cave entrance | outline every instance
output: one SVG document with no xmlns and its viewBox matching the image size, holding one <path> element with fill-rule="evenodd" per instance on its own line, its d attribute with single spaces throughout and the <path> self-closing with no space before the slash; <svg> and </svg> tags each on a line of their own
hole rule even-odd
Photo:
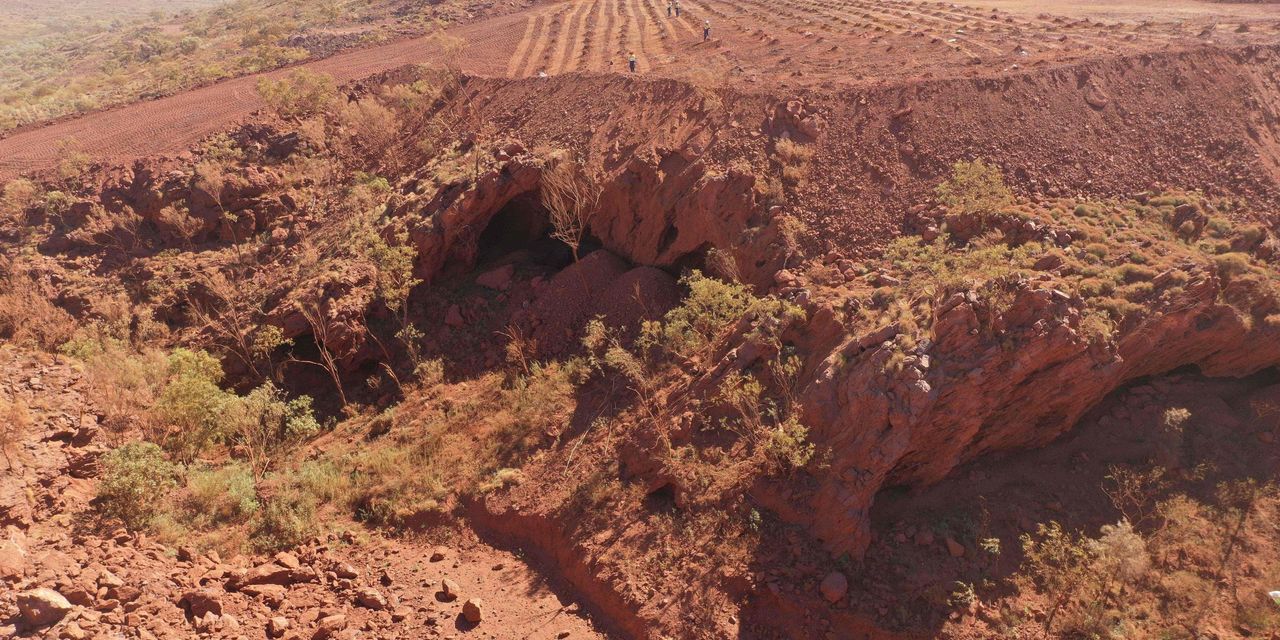
<svg viewBox="0 0 1280 640">
<path fill-rule="evenodd" d="M 481 266 L 498 261 L 532 263 L 559 269 L 571 264 L 572 254 L 568 245 L 551 237 L 550 213 L 541 202 L 541 193 L 535 190 L 513 198 L 492 217 L 477 241 L 476 265 Z"/>
</svg>

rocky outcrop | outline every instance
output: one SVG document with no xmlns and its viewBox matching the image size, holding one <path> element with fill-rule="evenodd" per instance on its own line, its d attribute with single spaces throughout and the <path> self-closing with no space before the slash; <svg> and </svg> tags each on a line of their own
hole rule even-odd
<svg viewBox="0 0 1280 640">
<path fill-rule="evenodd" d="M 1194 365 L 1209 376 L 1243 376 L 1280 362 L 1280 331 L 1253 325 L 1234 308 L 1218 301 L 1223 286 L 1213 273 L 1198 268 L 1184 295 L 1126 330 L 1110 345 L 1099 345 L 1081 329 L 1082 301 L 1053 288 L 1025 282 L 1001 320 L 1008 326 L 1000 342 L 982 335 L 980 302 L 974 297 L 959 294 L 935 307 L 934 339 L 924 341 L 905 358 L 901 372 L 889 372 L 889 360 L 895 356 L 894 332 L 858 336 L 837 346 L 815 369 L 805 398 L 806 422 L 814 427 L 814 438 L 832 451 L 832 466 L 823 476 L 810 505 L 812 531 L 835 553 L 860 553 L 869 542 L 869 511 L 877 493 L 885 487 L 926 485 L 943 479 L 955 467 L 988 452 L 1041 446 L 1057 438 L 1106 395 L 1130 380 Z M 809 328 L 821 331 L 834 329 L 815 323 Z"/>
<path fill-rule="evenodd" d="M 665 150 L 644 157 L 636 156 L 618 171 L 603 174 L 600 200 L 588 223 L 588 235 L 616 255 L 636 264 L 670 268 L 689 260 L 700 261 L 712 247 L 734 253 L 746 279 L 759 282 L 776 270 L 786 255 L 776 244 L 777 229 L 767 224 L 770 216 L 755 190 L 756 178 L 752 173 L 733 170 L 715 173 L 690 150 Z M 463 178 L 426 191 L 426 196 L 406 195 L 391 204 L 392 217 L 410 220 L 410 238 L 417 251 L 416 276 L 429 282 L 444 273 L 462 273 L 474 266 L 490 225 L 500 225 L 502 234 L 520 236 L 528 243 L 546 234 L 551 224 L 540 195 L 543 161 L 516 142 L 502 146 L 485 163 L 486 170 L 475 179 Z"/>
</svg>

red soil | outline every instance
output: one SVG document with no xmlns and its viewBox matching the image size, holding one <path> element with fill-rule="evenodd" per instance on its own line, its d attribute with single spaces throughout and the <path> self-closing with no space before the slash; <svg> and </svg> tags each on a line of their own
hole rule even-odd
<svg viewBox="0 0 1280 640">
<path fill-rule="evenodd" d="M 924 78 L 993 76 L 1039 66 L 1143 52 L 1161 52 L 1200 44 L 1275 43 L 1278 25 L 1250 7 L 1223 12 L 1226 17 L 1201 12 L 1187 16 L 1167 6 L 1151 10 L 1143 22 L 1111 22 L 977 9 L 955 4 L 880 0 L 789 0 L 779 3 L 688 0 L 680 18 L 667 19 L 661 0 L 569 0 L 465 25 L 450 31 L 469 42 L 462 66 L 476 74 L 515 77 L 583 71 L 624 71 L 627 53 L 635 52 L 640 72 L 773 92 L 803 87 L 821 88 L 901 82 Z M 0 141 L 0 178 L 52 165 L 59 142 L 70 141 L 91 155 L 113 164 L 149 155 L 176 153 L 262 108 L 252 76 L 14 134 Z M 347 53 L 306 65 L 345 82 L 406 64 L 432 62 L 439 51 L 424 37 Z M 701 42 L 703 20 L 712 22 L 712 40 Z M 284 70 L 265 75 L 278 78 Z"/>
<path fill-rule="evenodd" d="M 86 383 L 82 373 L 66 361 L 6 347 L 0 348 L 0 399 L 20 401 L 29 408 L 30 424 L 20 426 L 14 446 L 6 451 L 0 476 L 0 600 L 0 637 L 34 637 L 11 625 L 17 594 L 30 588 L 53 587 L 86 607 L 64 619 L 58 630 L 74 623 L 91 632 L 86 637 L 119 637 L 127 629 L 144 637 L 191 638 L 195 633 L 179 602 L 185 594 L 201 588 L 219 602 L 224 614 L 235 618 L 243 637 L 268 637 L 264 629 L 272 616 L 288 619 L 295 638 L 312 637 L 317 618 L 335 614 L 345 615 L 349 629 L 363 629 L 365 638 L 400 638 L 402 629 L 413 629 L 413 638 L 456 637 L 459 633 L 499 640 L 605 639 L 564 585 L 544 578 L 549 573 L 517 555 L 489 546 L 467 528 L 435 528 L 432 539 L 386 539 L 373 532 L 361 541 L 347 534 L 297 551 L 306 571 L 345 562 L 358 576 L 345 582 L 314 578 L 284 583 L 279 601 L 269 605 L 231 585 L 227 577 L 272 562 L 267 557 L 218 558 L 216 554 L 172 557 L 172 551 L 145 536 L 103 531 L 92 527 L 99 461 L 113 436 L 97 425 L 96 408 L 81 395 Z M 104 570 L 121 579 L 120 595 L 102 595 L 86 589 Z M 480 626 L 468 623 L 462 614 L 464 602 L 474 597 L 483 601 L 485 619 Z M 372 590 L 386 599 L 385 609 L 357 605 L 358 594 Z M 462 595 L 455 599 L 441 597 L 441 585 L 446 578 L 458 584 Z M 223 620 L 219 637 L 234 637 L 238 634 Z"/>
</svg>

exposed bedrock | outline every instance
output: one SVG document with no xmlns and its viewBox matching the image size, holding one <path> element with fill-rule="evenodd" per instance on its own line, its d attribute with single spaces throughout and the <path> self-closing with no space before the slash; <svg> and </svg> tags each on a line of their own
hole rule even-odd
<svg viewBox="0 0 1280 640">
<path fill-rule="evenodd" d="M 588 236 L 605 249 L 634 263 L 665 268 L 677 267 L 692 259 L 695 267 L 711 247 L 733 252 L 746 278 L 761 283 L 781 264 L 787 253 L 775 245 L 776 225 L 754 226 L 765 212 L 757 198 L 754 175 L 731 170 L 724 173 L 711 173 L 706 165 L 670 150 L 647 158 L 636 157 L 603 181 L 599 207 L 589 220 Z M 499 154 L 499 164 L 475 180 L 443 187 L 425 202 L 412 196 L 395 205 L 396 216 L 411 216 L 418 221 L 409 234 L 418 251 L 417 275 L 428 281 L 445 273 L 470 270 L 489 243 L 501 242 L 499 236 L 523 236 L 524 242 L 547 233 L 551 223 L 541 200 L 542 161 L 515 143 Z"/>
<path fill-rule="evenodd" d="M 796 340 L 825 355 L 812 371 L 803 400 L 814 440 L 831 449 L 830 468 L 822 471 L 807 510 L 780 510 L 807 519 L 806 525 L 834 552 L 860 554 L 869 543 L 869 511 L 878 491 L 892 486 L 920 486 L 940 481 L 958 466 L 992 451 L 1043 446 L 1071 428 L 1086 411 L 1127 381 L 1192 365 L 1208 376 L 1243 376 L 1280 363 L 1280 331 L 1222 301 L 1222 282 L 1207 264 L 1186 268 L 1192 277 L 1180 296 L 1125 327 L 1106 344 L 1091 339 L 1081 330 L 1082 302 L 1042 282 L 1025 281 L 998 320 L 1003 336 L 993 340 L 978 320 L 991 311 L 972 295 L 958 294 L 934 307 L 933 339 L 921 341 L 896 372 L 888 363 L 895 354 L 895 326 L 867 335 L 848 335 L 829 308 L 810 308 L 810 321 L 796 332 Z M 725 357 L 739 359 L 747 343 Z"/>
</svg>

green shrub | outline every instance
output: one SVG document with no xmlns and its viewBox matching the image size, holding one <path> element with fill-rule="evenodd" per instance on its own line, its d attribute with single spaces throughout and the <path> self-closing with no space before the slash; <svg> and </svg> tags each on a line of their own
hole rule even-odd
<svg viewBox="0 0 1280 640">
<path fill-rule="evenodd" d="M 118 518 L 131 528 L 145 527 L 159 511 L 163 497 L 176 486 L 181 474 L 180 468 L 168 461 L 162 449 L 153 443 L 133 442 L 106 454 L 97 496 L 105 516 Z"/>
<path fill-rule="evenodd" d="M 994 213 L 1013 202 L 1013 198 L 998 168 L 979 159 L 971 162 L 958 162 L 953 165 L 951 177 L 937 186 L 936 192 L 937 200 L 953 213 L 961 214 L 980 215 Z"/>
<path fill-rule="evenodd" d="M 304 118 L 318 114 L 326 110 L 333 102 L 337 94 L 336 84 L 332 76 L 299 68 L 280 80 L 260 79 L 257 85 L 258 92 L 271 109 L 283 118 Z M 270 63 L 264 66 L 274 66 Z"/>
<path fill-rule="evenodd" d="M 735 321 L 749 310 L 755 299 L 744 285 L 726 282 L 706 277 L 700 271 L 694 271 L 682 278 L 681 282 L 690 290 L 682 304 L 666 314 L 661 328 L 663 345 L 673 353 L 688 355 L 705 346 L 731 323 Z"/>
<path fill-rule="evenodd" d="M 272 468 L 278 459 L 289 452 L 298 444 L 320 432 L 321 428 L 312 411 L 312 400 L 308 395 L 289 400 L 284 392 L 269 381 L 246 395 L 228 404 L 227 415 L 230 432 L 239 444 L 243 445 L 255 475 L 261 477 Z"/>
<path fill-rule="evenodd" d="M 1118 267 L 1113 271 L 1117 281 L 1129 284 L 1142 281 L 1149 281 L 1155 278 L 1159 273 L 1154 269 L 1136 264 L 1130 264 L 1126 263 Z"/>
<path fill-rule="evenodd" d="M 353 460 L 354 482 L 349 498 L 359 518 L 373 525 L 400 525 L 419 513 L 439 510 L 440 505 L 449 493 L 449 489 L 438 473 L 429 448 L 398 445 L 381 447 L 362 452 Z"/>
<path fill-rule="evenodd" d="M 317 502 L 314 497 L 298 490 L 288 489 L 277 493 L 267 500 L 262 508 L 253 533 L 255 547 L 263 551 L 271 551 L 300 545 L 320 531 L 316 519 Z"/>
<path fill-rule="evenodd" d="M 803 468 L 813 459 L 815 452 L 815 447 L 808 439 L 809 430 L 793 416 L 782 424 L 771 430 L 765 444 L 766 455 L 776 465 L 782 468 L 790 470 Z"/>
<path fill-rule="evenodd" d="M 187 481 L 188 495 L 184 505 L 199 522 L 205 524 L 234 523 L 242 522 L 256 514 L 260 506 L 251 470 L 243 464 L 230 464 L 219 468 L 190 471 Z"/>
<path fill-rule="evenodd" d="M 164 447 L 182 462 L 191 462 L 213 443 L 226 436 L 227 422 L 227 406 L 236 398 L 233 394 L 224 391 L 217 385 L 223 374 L 219 362 L 204 351 L 196 352 L 178 348 L 168 358 L 170 378 L 151 413 L 167 427 L 163 440 Z"/>
<path fill-rule="evenodd" d="M 1248 255 L 1243 253 L 1235 252 L 1219 255 L 1214 257 L 1214 262 L 1221 277 L 1228 281 L 1237 276 L 1249 273 L 1253 269 Z"/>
<path fill-rule="evenodd" d="M 333 462 L 328 460 L 308 460 L 299 465 L 291 474 L 292 481 L 299 489 L 314 497 L 319 503 L 339 504 L 350 499 L 353 485 L 350 475 Z"/>
</svg>

